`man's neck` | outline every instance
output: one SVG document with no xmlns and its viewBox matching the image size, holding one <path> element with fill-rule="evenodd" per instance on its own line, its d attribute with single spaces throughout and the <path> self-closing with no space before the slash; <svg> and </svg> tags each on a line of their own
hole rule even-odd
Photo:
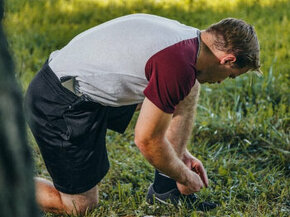
<svg viewBox="0 0 290 217">
<path fill-rule="evenodd" d="M 197 71 L 202 71 L 206 65 L 207 61 L 208 52 L 210 51 L 207 44 L 208 44 L 208 39 L 207 33 L 203 30 L 202 32 L 201 30 L 200 45 L 200 49 L 199 54 L 197 58 L 197 60 L 196 67 Z"/>
<path fill-rule="evenodd" d="M 212 63 L 216 63 L 223 52 L 216 49 L 215 50 L 214 44 L 215 38 L 213 34 L 209 33 L 202 29 L 201 34 L 200 47 L 200 51 L 199 55 L 197 59 L 196 68 L 198 71 L 202 71 L 203 69 L 207 67 Z"/>
</svg>

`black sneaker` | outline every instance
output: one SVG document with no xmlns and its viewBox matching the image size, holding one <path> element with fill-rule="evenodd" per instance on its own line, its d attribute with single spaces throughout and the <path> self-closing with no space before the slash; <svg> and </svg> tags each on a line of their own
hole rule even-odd
<svg viewBox="0 0 290 217">
<path fill-rule="evenodd" d="M 160 194 L 154 191 L 153 184 L 151 184 L 148 191 L 146 199 L 147 202 L 152 205 L 153 203 L 158 201 L 159 202 L 166 205 L 170 205 L 171 204 L 175 206 L 181 206 L 183 203 L 189 209 L 195 209 L 201 211 L 207 211 L 216 208 L 218 205 L 216 203 L 208 202 L 200 202 L 197 197 L 193 194 L 189 195 L 182 195 L 177 188 L 175 188 L 165 193 Z"/>
</svg>

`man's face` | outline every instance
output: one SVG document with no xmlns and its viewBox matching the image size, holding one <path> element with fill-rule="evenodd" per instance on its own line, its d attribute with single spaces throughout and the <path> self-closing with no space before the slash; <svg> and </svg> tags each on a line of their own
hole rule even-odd
<svg viewBox="0 0 290 217">
<path fill-rule="evenodd" d="M 218 64 L 220 65 L 215 65 L 209 66 L 205 69 L 201 71 L 197 71 L 197 79 L 199 82 L 200 83 L 207 83 L 205 82 L 212 83 L 220 83 L 227 78 L 234 78 L 242 74 L 246 73 L 249 69 L 245 67 L 243 68 L 238 68 L 232 67 L 228 65 L 224 65 Z"/>
</svg>

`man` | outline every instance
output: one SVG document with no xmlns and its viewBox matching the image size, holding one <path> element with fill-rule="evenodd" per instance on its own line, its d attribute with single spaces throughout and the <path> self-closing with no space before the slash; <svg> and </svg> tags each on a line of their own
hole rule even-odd
<svg viewBox="0 0 290 217">
<path fill-rule="evenodd" d="M 234 78 L 251 70 L 259 70 L 259 45 L 253 27 L 240 20 L 231 18 L 225 19 L 203 31 L 181 24 L 176 21 L 152 15 L 136 14 L 115 19 L 90 29 L 78 35 L 63 48 L 52 53 L 47 61 L 31 83 L 26 95 L 26 108 L 29 114 L 29 123 L 42 154 L 53 183 L 41 178 L 35 178 L 38 203 L 44 211 L 59 213 L 82 213 L 95 207 L 98 202 L 98 184 L 108 171 L 109 167 L 105 143 L 105 137 L 107 128 L 123 133 L 127 126 L 137 106 L 142 106 L 135 129 L 135 142 L 143 155 L 156 168 L 154 183 L 149 188 L 147 200 L 150 204 L 155 200 L 164 203 L 171 202 L 176 205 L 182 199 L 190 203 L 197 201 L 193 193 L 208 185 L 207 173 L 200 161 L 189 153 L 186 146 L 191 133 L 199 93 L 200 83 L 210 83 L 221 82 L 228 77 Z M 217 205 L 210 203 L 202 203 L 196 208 L 205 209 L 213 208 Z"/>
</svg>

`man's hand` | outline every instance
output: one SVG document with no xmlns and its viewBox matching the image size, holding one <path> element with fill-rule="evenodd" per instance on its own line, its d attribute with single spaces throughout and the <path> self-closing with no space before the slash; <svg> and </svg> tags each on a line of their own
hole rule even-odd
<svg viewBox="0 0 290 217">
<path fill-rule="evenodd" d="M 207 173 L 203 166 L 202 162 L 193 156 L 186 150 L 186 151 L 183 155 L 182 161 L 184 162 L 187 167 L 193 171 L 193 177 L 195 177 L 195 180 L 194 178 L 191 184 L 195 186 L 183 185 L 177 182 L 177 186 L 180 192 L 185 195 L 193 193 L 193 191 L 199 191 L 203 186 L 208 187 L 208 180 Z"/>
<path fill-rule="evenodd" d="M 188 185 L 184 185 L 178 182 L 177 183 L 177 187 L 181 194 L 187 195 L 200 191 L 200 189 L 204 186 L 199 175 L 194 172 L 192 172 L 191 177 L 192 177 L 191 181 L 186 184 Z"/>
</svg>

